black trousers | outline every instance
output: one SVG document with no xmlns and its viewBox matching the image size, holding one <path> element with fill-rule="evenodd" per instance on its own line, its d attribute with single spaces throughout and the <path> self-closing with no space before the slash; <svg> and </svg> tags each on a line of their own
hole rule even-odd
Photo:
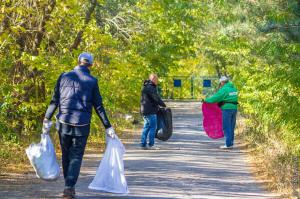
<svg viewBox="0 0 300 199">
<path fill-rule="evenodd" d="M 89 125 L 81 127 L 78 127 L 60 123 L 59 126 L 59 134 L 60 142 L 62 153 L 62 163 L 63 171 L 65 182 L 65 188 L 71 188 L 75 187 L 80 171 L 82 161 L 90 129 Z"/>
</svg>

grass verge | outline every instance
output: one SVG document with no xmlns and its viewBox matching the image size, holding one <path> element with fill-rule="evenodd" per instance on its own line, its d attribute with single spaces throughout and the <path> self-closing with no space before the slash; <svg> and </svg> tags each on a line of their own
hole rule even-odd
<svg viewBox="0 0 300 199">
<path fill-rule="evenodd" d="M 260 128 L 256 126 L 249 125 L 248 120 L 239 116 L 238 123 L 238 127 L 236 132 L 238 140 L 240 140 L 243 144 L 241 149 L 248 154 L 248 159 L 253 168 L 253 172 L 258 180 L 263 183 L 267 190 L 278 193 L 284 198 L 288 199 L 291 198 L 300 198 L 299 193 L 300 192 L 299 185 L 299 158 L 292 155 L 289 145 L 288 147 L 284 142 L 281 133 L 277 131 L 270 131 L 267 133 L 263 133 L 259 130 Z"/>
<path fill-rule="evenodd" d="M 15 143 L 8 141 L 0 141 L 0 162 L 1 160 L 0 169 L 0 178 L 10 178 L 7 176 L 16 175 L 20 175 L 28 173 L 34 173 L 33 169 L 26 155 L 25 150 L 32 142 L 38 143 L 40 140 L 40 135 L 33 136 L 27 137 L 22 137 L 21 142 Z M 97 153 L 102 154 L 105 148 L 105 132 L 96 132 L 92 128 L 89 136 L 87 146 L 86 144 L 85 154 L 92 153 Z M 118 127 L 117 136 L 121 139 L 123 143 L 130 142 L 136 138 L 138 127 L 134 125 L 126 124 L 128 125 L 120 126 Z M 58 133 L 54 130 L 50 135 L 56 151 L 57 156 L 60 162 L 61 156 L 61 152 Z M 130 126 L 127 129 L 123 126 Z"/>
</svg>

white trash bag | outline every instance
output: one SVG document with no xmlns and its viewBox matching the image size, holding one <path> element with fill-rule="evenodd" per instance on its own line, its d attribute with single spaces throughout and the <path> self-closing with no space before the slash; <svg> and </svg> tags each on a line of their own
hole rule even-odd
<svg viewBox="0 0 300 199">
<path fill-rule="evenodd" d="M 58 178 L 60 174 L 60 168 L 56 157 L 55 150 L 50 137 L 48 134 L 41 134 L 41 139 L 40 143 L 36 144 L 37 143 L 33 143 L 26 149 L 26 153 L 30 161 L 30 162 L 34 169 L 38 178 L 49 181 L 58 179 Z"/>
<path fill-rule="evenodd" d="M 124 169 L 123 156 L 125 152 L 125 148 L 122 143 L 117 136 L 113 139 L 107 136 L 107 144 L 105 152 L 100 164 L 97 170 L 96 175 L 91 183 L 88 188 L 101 191 L 114 193 L 121 194 L 128 194 L 129 192 L 127 184 L 124 173 Z"/>
</svg>

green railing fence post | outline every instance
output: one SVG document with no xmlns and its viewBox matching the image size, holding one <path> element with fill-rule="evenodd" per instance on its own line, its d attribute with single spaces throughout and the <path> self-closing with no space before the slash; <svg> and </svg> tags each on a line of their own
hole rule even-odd
<svg viewBox="0 0 300 199">
<path fill-rule="evenodd" d="M 194 76 L 191 76 L 191 98 L 194 99 Z"/>
</svg>

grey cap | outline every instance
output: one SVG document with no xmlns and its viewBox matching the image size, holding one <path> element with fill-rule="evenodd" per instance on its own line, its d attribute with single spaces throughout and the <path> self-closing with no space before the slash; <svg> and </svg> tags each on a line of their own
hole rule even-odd
<svg viewBox="0 0 300 199">
<path fill-rule="evenodd" d="M 230 79 L 226 76 L 220 76 L 222 77 L 218 80 L 221 82 L 224 82 L 229 80 Z"/>
<path fill-rule="evenodd" d="M 78 58 L 78 62 L 83 63 L 89 64 L 92 65 L 93 63 L 93 57 L 90 53 L 84 52 L 80 54 Z"/>
</svg>

